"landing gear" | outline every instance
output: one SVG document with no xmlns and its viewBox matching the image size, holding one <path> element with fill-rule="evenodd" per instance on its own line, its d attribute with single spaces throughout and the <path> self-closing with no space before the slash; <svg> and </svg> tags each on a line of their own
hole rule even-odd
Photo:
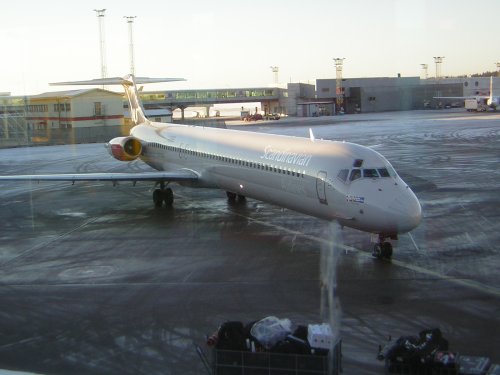
<svg viewBox="0 0 500 375">
<path fill-rule="evenodd" d="M 155 205 L 155 207 L 159 208 L 162 207 L 162 206 L 164 202 L 167 207 L 172 207 L 174 198 L 173 196 L 173 192 L 171 188 L 167 188 L 163 182 L 160 183 L 160 188 L 156 188 L 153 192 L 153 201 Z"/>
<path fill-rule="evenodd" d="M 387 241 L 385 241 L 386 237 L 381 235 L 379 235 L 379 242 L 375 244 L 373 249 L 372 256 L 378 259 L 391 259 L 392 257 L 393 251 L 393 247 L 391 243 Z"/>
<path fill-rule="evenodd" d="M 227 198 L 229 203 L 235 203 L 237 199 L 239 203 L 240 202 L 244 202 L 246 201 L 246 197 L 243 195 L 237 194 L 233 192 L 227 191 L 226 192 Z"/>
</svg>

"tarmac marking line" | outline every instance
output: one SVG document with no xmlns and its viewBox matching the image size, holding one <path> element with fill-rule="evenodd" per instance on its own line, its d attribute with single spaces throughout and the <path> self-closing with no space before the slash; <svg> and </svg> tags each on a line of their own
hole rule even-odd
<svg viewBox="0 0 500 375">
<path fill-rule="evenodd" d="M 410 234 L 412 233 L 408 233 L 408 235 L 410 238 L 413 244 L 418 252 L 421 252 L 420 248 L 417 245 L 412 235 Z"/>
</svg>

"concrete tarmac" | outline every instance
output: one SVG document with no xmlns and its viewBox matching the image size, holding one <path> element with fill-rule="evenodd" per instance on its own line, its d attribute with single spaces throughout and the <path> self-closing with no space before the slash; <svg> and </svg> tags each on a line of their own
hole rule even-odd
<svg viewBox="0 0 500 375">
<path fill-rule="evenodd" d="M 325 316 L 322 284 L 336 280 L 336 317 L 342 340 L 344 374 L 382 374 L 384 365 L 376 359 L 378 345 L 384 343 L 388 336 L 415 335 L 423 329 L 440 327 L 452 350 L 462 354 L 488 356 L 496 363 L 500 363 L 500 248 L 499 141 L 500 115 L 495 113 L 472 114 L 459 110 L 350 115 L 315 119 L 291 119 L 241 126 L 233 124 L 237 129 L 308 137 L 310 127 L 317 138 L 344 140 L 371 146 L 388 158 L 421 200 L 424 219 L 419 227 L 399 239 L 391 262 L 372 259 L 369 235 L 251 199 L 242 204 L 229 205 L 223 191 L 187 188 L 174 185 L 174 209 L 154 209 L 151 184 L 122 184 L 114 188 L 110 183 L 47 183 L 1 182 L 0 192 L 0 368 L 48 374 L 207 374 L 192 344 L 204 345 L 204 336 L 212 333 L 226 320 L 252 321 L 271 315 L 291 319 L 294 324 L 320 323 Z M 101 143 L 0 150 L 0 175 L 12 174 L 150 170 L 143 162 L 120 163 L 109 156 Z M 325 274 L 325 261 L 338 265 Z"/>
</svg>

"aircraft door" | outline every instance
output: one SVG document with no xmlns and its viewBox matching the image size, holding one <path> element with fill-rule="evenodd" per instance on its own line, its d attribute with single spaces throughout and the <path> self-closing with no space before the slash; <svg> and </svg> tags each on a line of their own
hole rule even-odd
<svg viewBox="0 0 500 375">
<path fill-rule="evenodd" d="M 317 195 L 320 203 L 323 204 L 327 205 L 328 204 L 326 196 L 326 183 L 327 173 L 324 171 L 320 171 L 317 176 L 316 185 Z"/>
</svg>

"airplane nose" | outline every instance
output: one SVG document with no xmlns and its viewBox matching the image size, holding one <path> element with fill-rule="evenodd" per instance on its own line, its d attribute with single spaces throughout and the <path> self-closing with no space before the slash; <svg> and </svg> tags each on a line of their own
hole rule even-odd
<svg viewBox="0 0 500 375">
<path fill-rule="evenodd" d="M 395 226 L 399 233 L 406 233 L 417 227 L 420 223 L 422 218 L 422 210 L 418 199 L 410 188 L 406 187 L 405 194 L 395 198 L 389 206 L 390 213 L 393 218 Z"/>
</svg>

